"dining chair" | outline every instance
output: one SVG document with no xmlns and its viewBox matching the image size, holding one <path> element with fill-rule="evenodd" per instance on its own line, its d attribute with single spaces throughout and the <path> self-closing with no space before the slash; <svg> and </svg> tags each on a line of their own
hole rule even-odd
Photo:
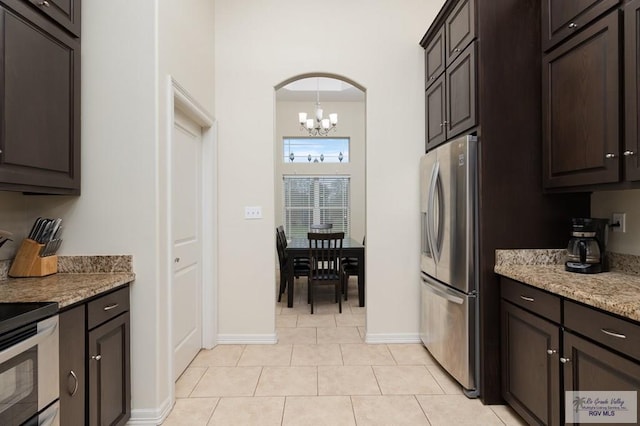
<svg viewBox="0 0 640 426">
<path fill-rule="evenodd" d="M 344 301 L 348 300 L 348 281 L 350 276 L 357 276 L 359 269 L 358 259 L 351 257 L 344 257 L 341 262 L 342 276 L 343 281 L 342 284 L 342 292 L 344 295 Z M 365 246 L 365 236 L 362 241 L 362 245 Z M 360 291 L 360 289 L 357 290 Z"/>
<path fill-rule="evenodd" d="M 310 271 L 308 278 L 308 292 L 309 302 L 311 306 L 311 314 L 313 314 L 317 287 L 333 285 L 335 293 L 335 300 L 339 306 L 339 312 L 342 313 L 342 300 L 341 296 L 342 276 L 340 265 L 340 260 L 342 257 L 342 248 L 344 236 L 344 232 L 332 233 L 310 233 L 308 235 L 309 245 Z"/>
<path fill-rule="evenodd" d="M 309 262 L 294 262 L 293 269 L 293 276 L 289 275 L 289 259 L 286 254 L 286 238 L 283 232 L 281 235 L 278 228 L 276 230 L 276 245 L 279 262 L 280 276 L 280 281 L 279 292 L 277 301 L 280 302 L 282 295 L 286 289 L 287 282 L 290 282 L 293 286 L 293 277 L 298 278 L 301 276 L 309 276 L 310 271 Z"/>
</svg>

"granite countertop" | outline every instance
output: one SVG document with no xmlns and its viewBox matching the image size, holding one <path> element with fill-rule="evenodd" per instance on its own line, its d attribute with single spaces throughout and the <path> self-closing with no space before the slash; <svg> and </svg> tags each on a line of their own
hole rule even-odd
<svg viewBox="0 0 640 426">
<path fill-rule="evenodd" d="M 581 274 L 564 271 L 565 250 L 496 250 L 496 262 L 494 270 L 498 274 L 553 293 L 636 321 L 640 321 L 640 275 L 638 271 L 640 267 L 640 257 L 609 253 L 610 271 L 596 274 Z"/>
<path fill-rule="evenodd" d="M 22 278 L 7 278 L 6 273 L 9 267 L 5 264 L 0 265 L 0 302 L 57 302 L 60 308 L 66 307 L 132 282 L 136 278 L 131 266 L 132 262 L 131 256 L 60 256 L 58 260 L 58 273 L 44 277 Z"/>
</svg>

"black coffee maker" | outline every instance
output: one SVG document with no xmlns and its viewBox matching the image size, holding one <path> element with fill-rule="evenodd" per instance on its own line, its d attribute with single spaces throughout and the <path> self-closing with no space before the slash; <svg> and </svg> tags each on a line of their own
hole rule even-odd
<svg viewBox="0 0 640 426">
<path fill-rule="evenodd" d="M 567 249 L 567 259 L 565 263 L 565 270 L 571 272 L 583 273 L 587 274 L 603 272 L 608 270 L 606 251 L 606 245 L 608 234 L 608 219 L 586 218 L 573 218 L 571 221 L 571 238 L 569 241 Z"/>
</svg>

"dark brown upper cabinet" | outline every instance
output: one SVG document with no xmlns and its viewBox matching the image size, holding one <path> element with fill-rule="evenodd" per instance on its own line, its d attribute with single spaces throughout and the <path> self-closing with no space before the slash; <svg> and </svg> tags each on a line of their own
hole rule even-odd
<svg viewBox="0 0 640 426">
<path fill-rule="evenodd" d="M 580 32 L 543 57 L 542 82 L 543 92 L 543 181 L 546 188 L 566 187 L 618 182 L 620 178 L 620 128 L 619 36 L 619 11 L 616 10 Z"/>
<path fill-rule="evenodd" d="M 624 164 L 624 178 L 629 181 L 640 181 L 640 143 L 639 139 L 640 131 L 640 122 L 639 118 L 640 110 L 640 39 L 640 0 L 634 0 L 624 5 L 624 73 L 625 131 L 625 138 L 623 154 Z"/>
<path fill-rule="evenodd" d="M 542 47 L 545 52 L 565 39 L 580 31 L 585 26 L 602 15 L 613 7 L 619 4 L 620 0 L 542 0 Z"/>
<path fill-rule="evenodd" d="M 447 66 L 452 63 L 471 42 L 476 37 L 475 24 L 475 0 L 461 0 L 448 16 L 444 27 L 446 31 L 445 37 L 446 41 L 446 62 Z"/>
<path fill-rule="evenodd" d="M 30 3 L 18 1 L 7 1 L 11 8 L 0 2 L 0 45 L 4 46 L 0 54 L 0 101 L 2 105 L 0 131 L 0 189 L 33 193 L 60 194 L 80 194 L 80 41 L 36 10 Z"/>
<path fill-rule="evenodd" d="M 67 30 L 76 36 L 80 38 L 80 14 L 81 0 L 29 0 L 29 2 L 46 15 L 62 26 Z"/>
<path fill-rule="evenodd" d="M 429 150 L 473 127 L 476 123 L 476 87 L 475 56 L 476 47 L 473 43 L 449 66 L 445 69 L 445 73 L 427 88 L 426 93 L 426 150 Z"/>
<path fill-rule="evenodd" d="M 443 27 L 434 38 L 429 43 L 425 48 L 425 68 L 426 82 L 425 87 L 429 87 L 444 71 L 445 67 L 445 33 Z"/>
</svg>

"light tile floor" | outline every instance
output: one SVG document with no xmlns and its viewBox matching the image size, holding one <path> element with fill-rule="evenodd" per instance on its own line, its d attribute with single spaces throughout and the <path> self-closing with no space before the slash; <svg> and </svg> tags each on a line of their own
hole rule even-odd
<svg viewBox="0 0 640 426">
<path fill-rule="evenodd" d="M 443 425 L 525 425 L 524 421 L 507 406 L 485 406 L 480 401 L 466 398 L 461 392 L 461 388 L 433 359 L 421 344 L 364 344 L 365 322 L 364 308 L 358 307 L 355 279 L 350 282 L 348 301 L 343 303 L 343 313 L 339 314 L 331 294 L 322 295 L 314 315 L 310 315 L 306 300 L 306 281 L 303 277 L 297 281 L 294 308 L 286 308 L 286 294 L 276 308 L 277 345 L 218 345 L 212 350 L 201 351 L 176 383 L 176 405 L 163 425 L 261 425 L 332 425 Z"/>
</svg>

